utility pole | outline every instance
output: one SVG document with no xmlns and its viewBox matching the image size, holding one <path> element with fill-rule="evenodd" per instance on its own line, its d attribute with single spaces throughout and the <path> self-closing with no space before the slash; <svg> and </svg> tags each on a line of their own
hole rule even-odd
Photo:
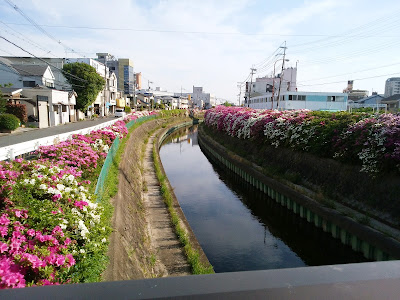
<svg viewBox="0 0 400 300">
<path fill-rule="evenodd" d="M 251 80 L 249 88 L 248 97 L 247 106 L 249 107 L 250 102 L 251 88 L 252 84 L 252 80 L 255 70 L 256 72 L 256 67 L 255 69 L 253 64 L 253 67 L 251 69 Z"/>
<path fill-rule="evenodd" d="M 284 49 L 283 58 L 282 67 L 280 77 L 279 86 L 277 102 L 277 107 L 279 111 L 279 105 L 280 95 L 282 80 L 284 68 L 285 60 L 286 48 L 287 50 L 286 44 L 286 40 L 285 42 L 285 46 L 282 48 Z"/>
<path fill-rule="evenodd" d="M 238 94 L 239 100 L 238 98 L 239 101 L 238 102 L 240 107 L 241 92 L 242 82 L 238 82 L 237 88 L 238 86 L 239 90 L 239 96 Z"/>
<path fill-rule="evenodd" d="M 137 106 L 136 93 L 136 74 L 135 72 L 133 73 L 134 77 L 133 80 L 134 78 L 133 92 L 134 96 L 133 97 L 133 105 L 135 109 L 135 111 L 137 110 Z"/>
</svg>

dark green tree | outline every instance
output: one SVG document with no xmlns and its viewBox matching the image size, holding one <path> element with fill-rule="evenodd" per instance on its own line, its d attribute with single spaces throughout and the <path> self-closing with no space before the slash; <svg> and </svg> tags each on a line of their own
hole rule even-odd
<svg viewBox="0 0 400 300">
<path fill-rule="evenodd" d="M 104 88 L 105 80 L 97 73 L 95 68 L 85 63 L 77 62 L 75 63 L 65 64 L 63 67 L 64 75 L 77 93 L 77 100 L 76 107 L 82 111 L 87 111 L 88 107 L 95 101 L 100 91 Z M 79 80 L 77 77 L 86 81 Z"/>
<path fill-rule="evenodd" d="M 6 99 L 0 89 L 0 114 L 5 113 L 6 111 L 6 107 L 7 99 Z M 0 88 L 12 87 L 11 86 L 13 85 L 10 83 L 6 84 L 1 85 L 0 83 Z"/>
</svg>

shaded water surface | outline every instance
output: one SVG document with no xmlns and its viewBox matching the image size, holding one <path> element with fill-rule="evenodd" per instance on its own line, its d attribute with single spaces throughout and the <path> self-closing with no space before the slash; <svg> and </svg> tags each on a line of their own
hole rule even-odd
<svg viewBox="0 0 400 300">
<path fill-rule="evenodd" d="M 338 240 L 333 239 L 330 235 L 315 227 L 278 204 L 267 196 L 245 183 L 239 177 L 214 163 L 202 151 L 198 144 L 197 126 L 179 130 L 165 142 L 160 151 L 160 155 L 164 168 L 185 215 L 198 240 L 216 272 L 222 272 L 269 269 L 335 264 L 366 261 L 361 254 L 354 253 L 350 247 L 342 245 Z"/>
</svg>

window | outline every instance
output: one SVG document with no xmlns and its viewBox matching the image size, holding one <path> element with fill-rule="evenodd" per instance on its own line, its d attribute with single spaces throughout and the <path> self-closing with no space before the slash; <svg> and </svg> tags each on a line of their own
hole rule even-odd
<svg viewBox="0 0 400 300">
<path fill-rule="evenodd" d="M 344 96 L 336 96 L 336 102 L 344 102 Z"/>
<path fill-rule="evenodd" d="M 45 86 L 50 88 L 54 88 L 54 83 L 50 82 L 47 82 L 46 80 Z"/>
<path fill-rule="evenodd" d="M 35 87 L 35 81 L 23 81 L 23 87 Z"/>
<path fill-rule="evenodd" d="M 293 100 L 293 95 L 288 95 L 288 100 Z"/>
<path fill-rule="evenodd" d="M 328 102 L 335 102 L 336 101 L 336 97 L 334 96 L 328 96 L 327 99 Z"/>
<path fill-rule="evenodd" d="M 306 96 L 304 95 L 298 95 L 297 98 L 298 101 L 305 101 L 306 100 Z"/>
<path fill-rule="evenodd" d="M 110 70 L 115 70 L 115 67 L 110 67 Z"/>
</svg>

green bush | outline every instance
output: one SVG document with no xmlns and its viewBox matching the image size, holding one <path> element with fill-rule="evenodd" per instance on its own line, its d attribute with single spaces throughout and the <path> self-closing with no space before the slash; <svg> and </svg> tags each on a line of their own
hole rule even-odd
<svg viewBox="0 0 400 300">
<path fill-rule="evenodd" d="M 15 115 L 9 114 L 1 114 L 0 117 L 0 129 L 14 130 L 20 126 L 20 120 Z"/>
<path fill-rule="evenodd" d="M 124 110 L 126 113 L 130 113 L 131 112 L 131 108 L 129 106 L 125 106 Z"/>
</svg>

